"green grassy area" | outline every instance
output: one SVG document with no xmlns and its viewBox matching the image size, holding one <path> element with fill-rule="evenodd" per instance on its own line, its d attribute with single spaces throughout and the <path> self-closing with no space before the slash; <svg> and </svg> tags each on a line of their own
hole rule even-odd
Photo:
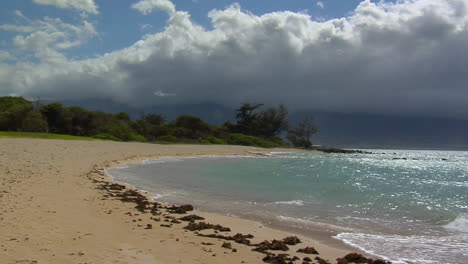
<svg viewBox="0 0 468 264">
<path fill-rule="evenodd" d="M 28 138 L 47 139 L 51 139 L 72 140 L 100 140 L 102 139 L 98 139 L 89 137 L 85 137 L 68 135 L 58 134 L 44 133 L 22 132 L 18 132 L 0 131 L 0 138 L 2 137 L 17 138 Z"/>
</svg>

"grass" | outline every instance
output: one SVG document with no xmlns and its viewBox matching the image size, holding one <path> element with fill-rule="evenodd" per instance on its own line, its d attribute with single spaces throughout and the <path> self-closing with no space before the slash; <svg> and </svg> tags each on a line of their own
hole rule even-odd
<svg viewBox="0 0 468 264">
<path fill-rule="evenodd" d="M 2 137 L 15 138 L 26 138 L 47 139 L 51 139 L 72 140 L 89 140 L 87 141 L 96 140 L 101 140 L 96 138 L 86 137 L 77 136 L 58 134 L 44 133 L 22 132 L 21 132 L 0 131 L 0 138 Z"/>
</svg>

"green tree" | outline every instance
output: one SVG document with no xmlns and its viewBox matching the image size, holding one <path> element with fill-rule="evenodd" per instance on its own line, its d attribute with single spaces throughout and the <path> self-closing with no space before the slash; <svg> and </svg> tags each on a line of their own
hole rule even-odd
<svg viewBox="0 0 468 264">
<path fill-rule="evenodd" d="M 49 128 L 49 132 L 56 133 L 65 133 L 68 131 L 65 131 L 64 126 L 64 120 L 65 110 L 62 104 L 58 103 L 51 103 L 40 108 L 40 111 L 45 118 Z"/>
<path fill-rule="evenodd" d="M 204 137 L 210 133 L 210 126 L 198 117 L 189 115 L 182 115 L 177 118 L 174 123 L 176 130 L 177 135 L 175 136 L 197 139 L 201 137 Z"/>
<path fill-rule="evenodd" d="M 259 113 L 256 121 L 256 128 L 255 135 L 264 137 L 268 138 L 272 138 L 277 136 L 284 131 L 288 130 L 289 123 L 287 119 L 288 111 L 284 105 L 281 105 L 277 108 L 271 107 Z"/>
<path fill-rule="evenodd" d="M 292 143 L 294 147 L 308 148 L 312 148 L 312 144 L 311 139 L 312 135 L 318 132 L 318 128 L 315 124 L 313 116 L 308 116 L 298 123 L 296 127 L 291 127 L 288 131 L 287 139 Z"/>
<path fill-rule="evenodd" d="M 43 116 L 38 112 L 34 111 L 30 111 L 25 114 L 25 116 L 23 120 L 22 119 L 21 131 L 30 132 L 48 132 L 48 127 L 47 122 Z"/>
<path fill-rule="evenodd" d="M 17 131 L 23 131 L 24 120 L 27 116 L 29 112 L 33 111 L 33 107 L 32 103 L 28 101 L 21 97 L 0 97 L 0 130 Z"/>
<path fill-rule="evenodd" d="M 165 119 L 162 115 L 158 114 L 146 114 L 148 115 L 143 115 L 143 118 L 141 118 L 151 124 L 156 125 L 160 125 L 164 124 L 166 120 Z"/>
<path fill-rule="evenodd" d="M 237 123 L 235 129 L 237 130 L 233 132 L 236 132 L 241 133 L 249 135 L 253 135 L 255 134 L 257 122 L 258 114 L 256 111 L 264 105 L 262 104 L 256 104 L 244 103 L 239 108 L 235 110 L 236 112 L 236 117 Z"/>
</svg>

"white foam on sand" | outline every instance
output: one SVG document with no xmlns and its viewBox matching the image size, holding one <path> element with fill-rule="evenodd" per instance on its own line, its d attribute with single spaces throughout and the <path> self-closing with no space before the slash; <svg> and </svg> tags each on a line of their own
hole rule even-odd
<svg viewBox="0 0 468 264">
<path fill-rule="evenodd" d="M 304 205 L 304 201 L 300 200 L 293 200 L 289 201 L 278 201 L 273 203 L 278 204 L 291 205 L 302 206 Z"/>
<path fill-rule="evenodd" d="M 373 234 L 351 233 L 341 233 L 334 237 L 349 245 L 359 249 L 367 253 L 396 263 L 403 264 L 417 263 L 426 264 L 466 264 L 468 259 L 468 245 L 463 236 L 432 237 L 418 236 L 382 235 Z"/>
<path fill-rule="evenodd" d="M 444 226 L 444 228 L 455 231 L 463 232 L 464 233 L 468 233 L 468 215 L 461 215 L 451 222 Z"/>
</svg>

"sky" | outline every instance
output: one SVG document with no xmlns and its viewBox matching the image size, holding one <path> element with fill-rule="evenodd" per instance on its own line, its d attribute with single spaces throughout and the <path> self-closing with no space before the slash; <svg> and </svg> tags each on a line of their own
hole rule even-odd
<svg viewBox="0 0 468 264">
<path fill-rule="evenodd" d="M 283 103 L 293 111 L 319 111 L 468 119 L 468 0 L 400 0 L 396 1 L 276 0 L 237 1 L 219 0 L 118 0 L 7 0 L 1 2 L 0 15 L 0 96 L 19 96 L 49 100 L 69 100 L 80 101 L 103 99 L 135 107 L 213 103 L 234 107 L 245 102 L 265 103 L 270 105 Z"/>
</svg>

